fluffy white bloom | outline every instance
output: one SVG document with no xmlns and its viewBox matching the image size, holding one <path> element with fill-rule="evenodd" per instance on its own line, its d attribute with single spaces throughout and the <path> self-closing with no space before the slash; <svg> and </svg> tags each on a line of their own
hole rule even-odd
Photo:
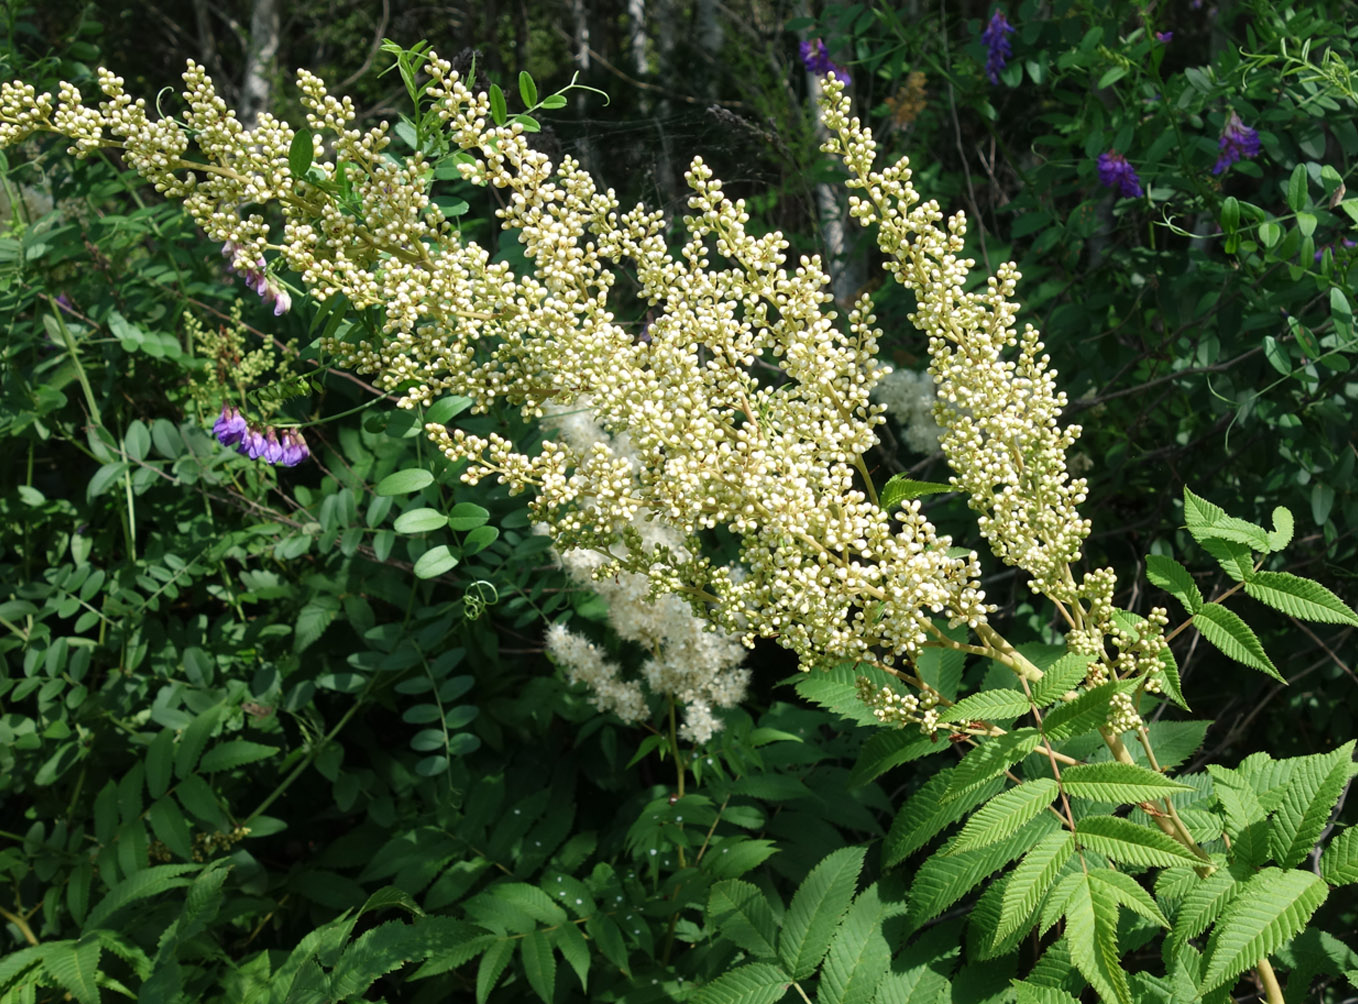
<svg viewBox="0 0 1358 1004">
<path fill-rule="evenodd" d="M 905 369 L 897 369 L 885 376 L 878 385 L 873 395 L 897 421 L 906 444 L 917 453 L 932 454 L 938 452 L 944 431 L 935 420 L 934 412 L 937 401 L 933 379 L 927 374 Z"/>
<path fill-rule="evenodd" d="M 696 743 L 706 742 L 721 726 L 712 708 L 732 707 L 742 700 L 748 687 L 749 671 L 740 667 L 747 652 L 737 636 L 714 628 L 696 614 L 687 599 L 673 593 L 654 594 L 651 579 L 641 572 L 609 572 L 611 561 L 595 551 L 576 548 L 559 552 L 560 561 L 572 578 L 596 591 L 607 602 L 609 623 L 620 638 L 634 642 L 653 655 L 642 667 L 641 676 L 649 693 L 674 699 L 685 710 L 681 735 Z M 601 444 L 628 462 L 635 460 L 623 437 L 611 438 L 593 417 L 589 398 L 581 398 L 572 409 L 547 408 L 544 425 L 555 430 L 579 454 Z M 607 677 L 593 667 L 594 655 L 586 655 L 586 671 L 575 665 L 559 639 L 568 632 L 556 625 L 549 631 L 548 650 L 555 660 L 565 665 L 572 682 L 583 682 L 595 693 L 597 705 L 606 710 L 616 710 L 617 671 L 612 666 Z M 642 510 L 634 518 L 629 539 L 643 553 L 664 549 L 683 561 L 691 558 L 680 535 Z M 599 680 L 607 680 L 607 692 L 599 690 Z"/>
</svg>

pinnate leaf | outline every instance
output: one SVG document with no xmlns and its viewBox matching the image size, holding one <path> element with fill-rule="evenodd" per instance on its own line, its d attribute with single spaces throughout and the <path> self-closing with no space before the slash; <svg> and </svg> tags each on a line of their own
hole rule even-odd
<svg viewBox="0 0 1358 1004">
<path fill-rule="evenodd" d="M 89 934 L 76 941 L 65 941 L 48 944 L 44 947 L 42 962 L 47 973 L 81 1004 L 99 1004 L 100 996 L 97 980 L 101 944 L 97 938 Z"/>
<path fill-rule="evenodd" d="M 1062 785 L 1070 796 L 1118 804 L 1124 804 L 1158 799 L 1178 792 L 1195 790 L 1190 786 L 1179 783 L 1151 769 L 1136 765 L 1110 761 L 1069 767 L 1062 772 Z"/>
<path fill-rule="evenodd" d="M 892 952 L 882 929 L 882 923 L 886 910 L 878 894 L 877 887 L 874 883 L 857 896 L 835 932 L 821 974 L 817 998 L 818 1004 L 869 1004 L 879 983 L 890 965 Z"/>
<path fill-rule="evenodd" d="M 1285 572 L 1262 571 L 1255 574 L 1244 586 L 1245 592 L 1253 598 L 1290 616 L 1305 620 L 1326 623 L 1358 625 L 1358 615 L 1335 594 L 1317 582 Z"/>
<path fill-rule="evenodd" d="M 1126 973 L 1121 966 L 1117 942 L 1118 901 L 1107 887 L 1092 880 L 1091 876 L 1083 874 L 1075 884 L 1065 906 L 1066 923 L 1065 936 L 1075 966 L 1105 1001 L 1116 1001 L 1120 1004 L 1131 1004 L 1131 994 Z"/>
<path fill-rule="evenodd" d="M 1162 832 L 1119 817 L 1101 815 L 1085 817 L 1076 823 L 1077 839 L 1080 845 L 1122 863 L 1143 866 L 1168 866 L 1187 863 L 1202 865 L 1203 861 L 1181 844 Z"/>
<path fill-rule="evenodd" d="M 1073 652 L 1067 652 L 1044 670 L 1043 678 L 1031 687 L 1033 702 L 1039 707 L 1045 707 L 1057 701 L 1083 681 L 1094 656 Z"/>
<path fill-rule="evenodd" d="M 1151 554 L 1146 557 L 1147 577 L 1151 583 L 1171 594 L 1182 604 L 1190 615 L 1196 613 L 1202 606 L 1203 598 L 1200 590 L 1187 569 L 1176 560 L 1164 555 Z"/>
<path fill-rule="evenodd" d="M 991 944 L 998 944 L 1030 921 L 1038 905 L 1056 881 L 1062 869 L 1074 852 L 1073 835 L 1066 829 L 1047 836 L 1030 850 L 1013 870 L 1004 892 L 1000 917 Z"/>
<path fill-rule="evenodd" d="M 1205 966 L 1200 989 L 1207 992 L 1225 984 L 1285 944 L 1305 927 L 1307 921 L 1325 899 L 1329 891 L 1321 877 L 1307 871 L 1266 868 L 1251 877 L 1232 900 L 1217 922 L 1205 951 Z"/>
<path fill-rule="evenodd" d="M 772 1004 L 781 1000 L 792 982 L 792 977 L 779 966 L 756 962 L 728 971 L 700 989 L 691 1000 L 696 1004 Z"/>
<path fill-rule="evenodd" d="M 1351 827 L 1334 838 L 1321 856 L 1320 863 L 1321 874 L 1327 883 L 1336 886 L 1358 882 L 1358 827 Z"/>
<path fill-rule="evenodd" d="M 1059 786 L 1053 778 L 1045 777 L 1022 783 L 999 794 L 974 813 L 954 840 L 948 844 L 947 853 L 952 854 L 993 844 L 1010 836 L 1048 807 L 1059 794 Z"/>
<path fill-rule="evenodd" d="M 1193 616 L 1193 623 L 1202 636 L 1230 658 L 1266 673 L 1281 682 L 1287 683 L 1267 655 L 1254 631 L 1235 613 L 1217 603 L 1207 603 Z"/>
<path fill-rule="evenodd" d="M 1285 867 L 1296 867 L 1307 857 L 1328 822 L 1333 809 L 1349 780 L 1356 773 L 1353 758 L 1355 742 L 1351 741 L 1330 753 L 1301 758 L 1284 791 L 1281 802 L 1273 814 L 1269 835 L 1270 853 L 1278 865 Z"/>
<path fill-rule="evenodd" d="M 777 922 L 764 893 L 751 883 L 732 879 L 716 882 L 709 893 L 708 915 L 725 937 L 756 957 L 776 958 Z"/>
<path fill-rule="evenodd" d="M 852 900 L 866 850 L 860 847 L 848 847 L 834 851 L 815 866 L 793 896 L 784 920 L 778 947 L 780 957 L 797 980 L 811 975 L 824 956 L 837 925 Z"/>
</svg>

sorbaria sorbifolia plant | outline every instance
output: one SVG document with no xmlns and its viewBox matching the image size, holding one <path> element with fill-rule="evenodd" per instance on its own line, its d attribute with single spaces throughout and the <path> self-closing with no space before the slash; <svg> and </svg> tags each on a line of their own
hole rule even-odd
<svg viewBox="0 0 1358 1004">
<path fill-rule="evenodd" d="M 315 299 L 380 321 L 323 339 L 323 349 L 418 409 L 449 393 L 470 397 L 479 411 L 507 401 L 531 419 L 586 403 L 602 429 L 629 450 L 548 440 L 531 456 L 507 440 L 429 423 L 427 432 L 470 484 L 491 476 L 534 495 L 533 510 L 561 552 L 593 551 L 596 576 L 645 575 L 652 595 L 681 594 L 715 627 L 744 639 L 777 638 L 810 673 L 824 673 L 858 695 L 885 729 L 868 775 L 934 750 L 941 735 L 969 747 L 957 765 L 938 770 L 901 811 L 883 849 L 887 868 L 951 833 L 915 868 L 897 937 L 905 940 L 998 871 L 972 912 L 972 960 L 1011 954 L 1031 931 L 1042 954 L 1014 991 L 1019 1001 L 1067 1001 L 1087 983 L 1104 1001 L 1224 1001 L 1247 972 L 1272 1004 L 1284 999 L 1271 958 L 1303 930 L 1332 887 L 1358 881 L 1358 835 L 1350 828 L 1317 849 L 1353 769 L 1353 742 L 1326 754 L 1278 761 L 1258 752 L 1233 769 L 1212 764 L 1206 775 L 1171 777 L 1140 710 L 1148 699 L 1184 703 L 1169 640 L 1190 626 L 1239 663 L 1281 676 L 1237 613 L 1202 596 L 1186 568 L 1164 555 L 1148 558 L 1148 574 L 1188 615 L 1174 630 L 1164 607 L 1142 617 L 1117 608 L 1112 569 L 1077 570 L 1090 525 L 1078 512 L 1087 488 L 1065 463 L 1080 428 L 1060 423 L 1065 402 L 1036 330 L 1018 324 L 1017 269 L 1009 263 L 978 285 L 965 250 L 966 222 L 918 194 L 906 161 L 879 166 L 873 141 L 835 78 L 822 81 L 826 146 L 847 168 L 850 214 L 874 232 L 891 274 L 917 298 L 911 321 L 928 342 L 943 449 L 987 545 L 1051 604 L 1066 634 L 1060 658 L 1024 655 L 992 623 L 977 555 L 936 532 L 917 496 L 934 487 L 896 479 L 877 489 L 864 461 L 884 417 L 870 395 L 883 376 L 872 304 L 865 296 L 839 319 L 820 259 L 789 260 L 782 235 L 751 233 L 746 212 L 697 157 L 686 175 L 693 192 L 679 252 L 669 250 L 669 221 L 641 206 L 625 210 L 569 157 L 556 166 L 529 144 L 533 119 L 508 113 L 502 92 L 473 93 L 448 63 L 430 52 L 400 56 L 416 110 L 409 124 L 415 155 L 390 157 L 388 126 L 357 130 L 352 105 L 300 70 L 306 129 L 264 115 L 252 131 L 235 120 L 196 63 L 186 69 L 183 119 L 151 119 L 111 72 L 99 73 L 106 100 L 89 107 L 69 84 L 52 98 L 18 82 L 2 88 L 0 141 L 9 146 L 40 130 L 69 136 L 76 156 L 111 147 L 165 195 L 181 199 L 208 235 L 234 251 L 236 268 L 290 269 Z M 756 886 L 733 878 L 714 887 L 707 930 L 739 947 L 733 968 L 697 994 L 706 1002 L 775 1001 L 793 983 L 803 997 L 909 998 L 876 940 L 897 908 L 882 904 L 875 883 L 853 899 L 863 852 L 849 848 L 811 872 L 786 914 Z M 1193 536 L 1248 596 L 1299 618 L 1358 625 L 1356 614 L 1321 585 L 1262 565 L 1291 540 L 1292 516 L 1276 509 L 1271 530 L 1232 516 L 1184 489 L 1185 521 Z M 521 240 L 526 267 L 516 268 L 464 236 L 430 197 L 435 176 L 452 174 L 503 191 L 499 220 Z M 992 660 L 1012 671 L 1009 683 L 963 697 L 928 667 L 949 651 Z M 739 541 L 739 564 L 719 564 L 704 549 L 705 532 L 721 527 Z M 1123 965 L 1162 928 L 1158 964 Z M 650 311 L 645 333 L 617 318 L 631 302 Z M 562 104 L 560 94 L 539 102 L 531 80 L 520 88 L 529 112 Z M 639 288 L 624 301 L 614 286 L 624 269 Z M 282 211 L 281 231 L 264 214 L 270 204 Z"/>
</svg>

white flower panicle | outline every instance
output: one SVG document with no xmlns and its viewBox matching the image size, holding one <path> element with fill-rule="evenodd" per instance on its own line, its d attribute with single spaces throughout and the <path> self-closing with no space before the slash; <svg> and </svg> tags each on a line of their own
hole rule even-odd
<svg viewBox="0 0 1358 1004">
<path fill-rule="evenodd" d="M 398 162 L 385 155 L 388 128 L 353 129 L 354 108 L 304 70 L 297 74 L 315 154 L 304 178 L 289 168 L 294 129 L 267 115 L 246 131 L 194 62 L 184 71 L 184 118 L 152 121 L 107 70 L 98 77 L 107 100 L 88 108 L 69 84 L 52 99 L 18 83 L 0 86 L 0 143 L 13 143 L 38 130 L 64 132 L 78 155 L 111 145 L 161 191 L 180 199 L 211 238 L 234 248 L 237 269 L 280 258 L 319 299 L 338 295 L 382 313 L 380 332 L 327 338 L 322 347 L 415 407 L 450 392 L 470 396 L 479 412 L 508 401 L 531 419 L 587 401 L 602 437 L 562 435 L 528 456 L 502 437 L 430 425 L 426 430 L 451 461 L 468 461 L 464 481 L 493 477 L 536 496 L 530 506 L 563 553 L 598 552 L 597 580 L 627 575 L 637 596 L 677 595 L 730 636 L 777 638 L 807 667 L 853 659 L 891 666 L 939 639 L 934 617 L 988 631 L 977 555 L 953 549 L 913 501 L 890 515 L 877 506 L 862 456 L 875 445 L 885 406 L 870 397 L 887 370 L 877 359 L 879 332 L 867 297 L 837 318 L 819 258 L 792 259 L 780 233 L 752 234 L 748 215 L 696 157 L 685 177 L 693 190 L 677 254 L 661 212 L 622 207 L 569 157 L 556 167 L 530 147 L 521 123 L 493 124 L 488 96 L 471 92 L 448 62 L 429 52 L 427 97 L 458 148 L 462 177 L 503 190 L 500 224 L 518 235 L 530 267 L 522 274 L 458 232 L 430 199 L 431 168 L 418 153 Z M 1078 588 L 1069 570 L 1090 527 L 1077 513 L 1086 485 L 1068 475 L 1063 455 L 1080 430 L 1057 424 L 1065 401 L 1033 328 L 1015 329 L 1014 265 L 1003 265 L 980 292 L 967 291 L 972 261 L 962 257 L 965 224 L 915 193 L 906 161 L 876 171 L 872 136 L 850 112 L 841 84 L 828 80 L 822 110 L 832 149 L 850 167 L 851 213 L 865 225 L 874 223 L 891 272 L 917 296 L 913 322 L 928 338 L 944 450 L 995 554 L 1033 576 L 1033 587 L 1076 607 Z M 615 317 L 615 276 L 626 271 L 651 317 L 644 340 Z M 701 554 L 700 535 L 719 526 L 740 542 L 740 569 L 716 567 Z M 696 708 L 723 699 L 669 679 L 681 671 L 660 660 L 649 673 Z M 263 206 L 282 211 L 282 240 L 273 245 Z M 624 687 L 608 700 L 635 710 Z M 663 527 L 665 539 L 645 540 L 647 526 Z M 591 673 L 608 680 L 606 663 L 595 658 Z"/>
<path fill-rule="evenodd" d="M 1018 305 L 1012 300 L 1019 274 L 1013 263 L 1002 264 L 980 292 L 966 289 L 975 261 L 962 257 L 966 224 L 960 212 L 945 220 L 936 202 L 923 201 L 913 186 L 906 157 L 880 171 L 875 168 L 876 145 L 871 133 L 851 111 L 842 83 L 826 81 L 823 116 L 830 138 L 823 149 L 840 157 L 850 172 L 850 213 L 865 226 L 876 224 L 879 247 L 888 255 L 887 270 L 916 296 L 917 306 L 910 320 L 928 338 L 932 375 L 937 386 L 943 449 L 955 473 L 951 481 L 966 493 L 984 534 L 998 558 L 1031 574 L 1033 590 L 1069 600 L 1074 593 L 1067 566 L 1077 560 L 1091 524 L 1076 509 L 1085 497 L 1086 481 L 1067 476 L 1065 453 L 1081 432 L 1077 425 L 1057 425 L 1067 397 L 1055 387 L 1055 376 L 1037 333 L 1029 324 L 1020 333 L 1015 327 Z"/>
</svg>

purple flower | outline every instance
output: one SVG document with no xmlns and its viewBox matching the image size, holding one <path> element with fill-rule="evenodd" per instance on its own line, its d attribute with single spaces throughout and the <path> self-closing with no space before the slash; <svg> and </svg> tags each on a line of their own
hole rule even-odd
<svg viewBox="0 0 1358 1004">
<path fill-rule="evenodd" d="M 241 441 L 248 431 L 248 426 L 245 420 L 236 408 L 224 404 L 220 415 L 213 426 L 213 433 L 223 446 L 233 445 Z"/>
<path fill-rule="evenodd" d="M 1118 190 L 1123 197 L 1130 198 L 1139 197 L 1144 194 L 1137 173 L 1124 156 L 1114 150 L 1098 156 L 1098 173 L 1101 184 L 1108 188 Z"/>
<path fill-rule="evenodd" d="M 1338 246 L 1333 244 L 1323 246 L 1314 252 L 1314 260 L 1317 264 L 1322 260 L 1325 250 L 1329 249 L 1333 252 L 1339 248 L 1350 249 L 1358 247 L 1358 243 L 1348 238 L 1343 238 Z"/>
<path fill-rule="evenodd" d="M 275 429 L 271 425 L 265 429 L 263 446 L 259 458 L 272 465 L 278 463 L 283 460 L 284 452 L 283 445 L 279 442 Z"/>
<path fill-rule="evenodd" d="M 1007 36 L 1016 30 L 1010 25 L 1004 13 L 997 8 L 993 13 L 989 23 L 981 37 L 983 42 L 987 47 L 986 73 L 992 85 L 998 84 L 1000 71 L 1005 68 L 1007 60 L 1013 53 Z"/>
<path fill-rule="evenodd" d="M 228 240 L 222 247 L 222 255 L 228 258 L 230 269 L 243 277 L 246 287 L 258 295 L 266 304 L 274 306 L 274 316 L 280 316 L 291 308 L 290 294 L 271 280 L 267 273 L 267 263 L 263 257 L 257 258 L 254 267 L 238 268 L 235 259 L 242 250 L 241 246 Z"/>
<path fill-rule="evenodd" d="M 847 71 L 833 63 L 830 59 L 825 45 L 822 39 L 818 38 L 812 41 L 802 41 L 799 46 L 800 56 L 806 70 L 819 75 L 831 75 L 847 86 L 852 81 Z"/>
<path fill-rule="evenodd" d="M 254 428 L 246 428 L 236 451 L 252 459 L 257 459 L 263 454 L 266 444 L 265 436 L 258 430 Z"/>
<path fill-rule="evenodd" d="M 1260 142 L 1257 132 L 1252 128 L 1244 125 L 1236 112 L 1232 110 L 1219 141 L 1219 157 L 1212 170 L 1213 175 L 1220 175 L 1242 157 L 1253 159 L 1260 153 Z"/>
<path fill-rule="evenodd" d="M 299 430 L 291 429 L 284 429 L 282 436 L 282 454 L 279 462 L 285 467 L 295 467 L 310 456 L 310 452 L 303 436 Z"/>
<path fill-rule="evenodd" d="M 1154 36 L 1157 41 L 1163 44 L 1169 43 L 1173 37 L 1173 31 L 1167 31 L 1163 32 L 1155 32 Z"/>
</svg>

